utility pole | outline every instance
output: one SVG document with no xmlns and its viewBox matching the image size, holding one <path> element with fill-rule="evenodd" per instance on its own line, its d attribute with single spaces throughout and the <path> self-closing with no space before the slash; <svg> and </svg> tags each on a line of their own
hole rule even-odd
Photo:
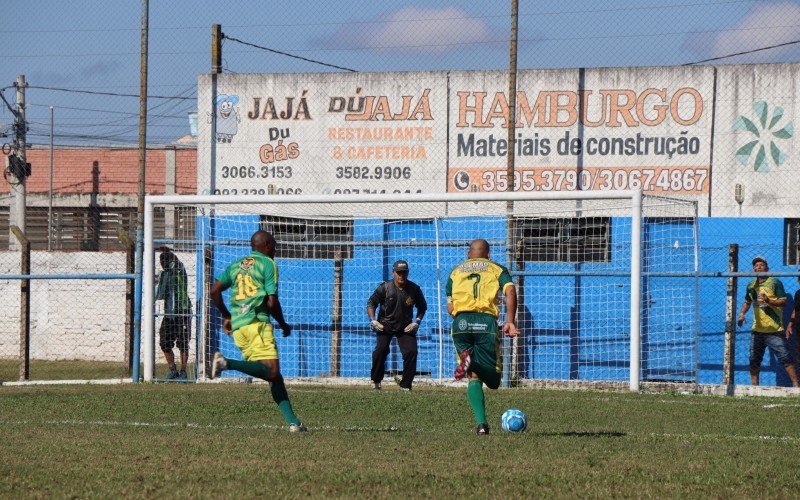
<svg viewBox="0 0 800 500">
<path fill-rule="evenodd" d="M 54 107 L 50 105 L 50 149 L 49 182 L 48 205 L 48 225 L 47 248 L 49 252 L 52 248 L 52 217 L 53 194 L 54 174 Z"/>
<path fill-rule="evenodd" d="M 511 0 L 511 24 L 510 28 L 508 105 L 509 109 L 507 137 L 508 146 L 506 175 L 507 179 L 506 191 L 511 192 L 515 191 L 515 151 L 516 117 L 517 69 L 518 17 L 518 0 Z M 514 201 L 507 201 L 507 216 L 506 251 L 508 268 L 512 270 L 517 259 L 517 239 L 514 234 L 515 228 L 513 216 L 514 212 Z M 519 339 L 515 337 L 510 340 L 510 358 L 506 372 L 503 378 L 504 387 L 515 385 L 519 379 Z M 521 277 L 518 289 L 518 302 L 517 309 L 519 310 L 524 304 L 524 281 Z M 506 310 L 507 317 L 515 318 L 519 315 L 517 310 Z M 508 345 L 508 341 L 504 339 L 504 345 Z"/>
<path fill-rule="evenodd" d="M 213 24 L 211 32 L 211 135 L 211 157 L 210 180 L 209 189 L 211 194 L 216 194 L 216 143 L 217 111 L 217 96 L 218 76 L 222 71 L 222 42 L 224 35 L 221 30 L 221 24 Z"/>
<path fill-rule="evenodd" d="M 142 0 L 141 7 L 140 65 L 139 134 L 138 191 L 137 204 L 137 221 L 135 246 L 135 267 L 134 318 L 134 347 L 132 373 L 133 382 L 138 384 L 140 376 L 140 360 L 142 353 L 154 362 L 154 347 L 152 338 L 141 339 L 141 323 L 143 319 L 141 312 L 143 269 L 144 208 L 144 202 L 146 182 L 146 145 L 148 70 L 149 4 L 148 0 Z M 145 373 L 145 380 L 152 380 L 152 374 Z M 152 322 L 154 318 L 150 317 L 143 320 Z M 152 254 L 145 257 L 152 260 Z"/>
<path fill-rule="evenodd" d="M 216 195 L 216 179 L 217 145 L 216 141 L 217 111 L 218 78 L 222 71 L 222 43 L 224 36 L 220 24 L 212 24 L 211 29 L 211 97 L 210 150 L 209 192 Z M 202 369 L 203 377 L 209 373 L 212 353 L 216 351 L 218 346 L 218 324 L 211 323 L 213 320 L 209 319 L 204 322 L 202 326 L 205 338 L 209 340 L 204 345 L 204 350 L 198 362 Z M 213 243 L 207 245 L 204 251 L 204 267 L 210 270 L 213 266 L 214 249 Z M 216 237 L 215 208 L 212 204 L 209 222 L 209 232 L 210 242 L 214 242 Z M 213 305 L 210 301 L 206 301 L 205 318 L 215 318 L 217 316 L 212 313 Z M 209 287 L 213 284 L 213 274 L 209 272 L 206 276 Z M 200 104 L 200 109 L 203 109 L 203 104 Z"/>
<path fill-rule="evenodd" d="M 10 186 L 9 227 L 17 226 L 24 235 L 26 228 L 26 177 L 24 169 L 13 168 L 10 162 L 15 161 L 17 165 L 26 166 L 26 139 L 27 125 L 25 117 L 25 89 L 27 85 L 24 75 L 18 75 L 17 80 L 14 84 L 16 91 L 16 109 L 11 109 L 14 115 L 13 136 L 14 134 L 12 156 L 16 156 L 18 160 L 14 160 L 10 155 L 7 159 L 9 163 L 6 169 L 8 182 Z M 8 237 L 9 241 L 9 249 L 18 249 L 19 245 L 17 239 L 9 229 Z"/>
</svg>

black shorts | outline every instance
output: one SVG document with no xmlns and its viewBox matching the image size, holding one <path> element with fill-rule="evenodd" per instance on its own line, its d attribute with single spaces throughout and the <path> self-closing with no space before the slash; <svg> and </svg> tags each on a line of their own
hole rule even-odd
<svg viewBox="0 0 800 500">
<path fill-rule="evenodd" d="M 161 323 L 159 334 L 160 338 L 159 345 L 162 350 L 172 349 L 175 345 L 180 350 L 187 350 L 190 333 L 190 316 L 186 315 L 184 316 L 165 316 Z"/>
</svg>

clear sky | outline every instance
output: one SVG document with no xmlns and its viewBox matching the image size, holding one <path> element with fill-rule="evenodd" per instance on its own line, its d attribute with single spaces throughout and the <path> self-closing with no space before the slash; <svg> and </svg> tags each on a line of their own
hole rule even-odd
<svg viewBox="0 0 800 500">
<path fill-rule="evenodd" d="M 441 0 L 369 0 L 268 2 L 264 1 L 151 0 L 149 15 L 149 144 L 167 144 L 188 133 L 187 112 L 196 109 L 196 75 L 210 71 L 210 25 L 220 23 L 227 38 L 223 45 L 224 72 L 245 73 L 344 71 L 298 58 L 304 58 L 356 71 L 391 71 L 505 69 L 509 62 L 510 0 L 445 1 Z M 27 91 L 28 142 L 40 146 L 49 144 L 50 106 L 54 107 L 55 144 L 135 145 L 137 141 L 142 2 L 115 0 L 28 0 L 24 2 L 8 1 L 0 20 L 0 30 L 5 40 L 0 67 L 0 86 L 7 101 L 15 102 L 14 80 L 23 73 L 30 87 Z M 728 55 L 800 40 L 800 2 L 761 0 L 519 0 L 519 68 L 547 68 L 681 65 L 722 57 L 716 64 L 798 61 L 800 43 L 728 58 Z M 0 132 L 14 120 L 4 103 L 0 108 Z M 297 57 L 278 54 L 264 49 L 286 52 Z"/>
</svg>

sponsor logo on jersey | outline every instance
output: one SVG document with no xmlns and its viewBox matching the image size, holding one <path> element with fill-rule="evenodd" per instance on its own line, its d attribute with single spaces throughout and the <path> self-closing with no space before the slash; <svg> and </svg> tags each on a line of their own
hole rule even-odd
<svg viewBox="0 0 800 500">
<path fill-rule="evenodd" d="M 247 257 L 249 258 L 244 258 L 240 263 L 240 269 L 245 270 L 243 271 L 248 271 L 253 267 L 255 263 L 255 258 L 251 258 Z"/>
<path fill-rule="evenodd" d="M 487 330 L 487 326 L 486 324 L 478 323 L 468 323 L 468 327 L 470 331 L 485 331 Z"/>
<path fill-rule="evenodd" d="M 486 271 L 489 267 L 489 262 L 485 261 L 466 261 L 458 266 L 458 270 L 463 273 L 468 273 L 481 272 Z"/>
<path fill-rule="evenodd" d="M 470 322 L 463 318 L 458 320 L 457 327 L 459 331 L 482 332 L 487 331 L 488 327 L 485 323 L 476 323 Z"/>
</svg>

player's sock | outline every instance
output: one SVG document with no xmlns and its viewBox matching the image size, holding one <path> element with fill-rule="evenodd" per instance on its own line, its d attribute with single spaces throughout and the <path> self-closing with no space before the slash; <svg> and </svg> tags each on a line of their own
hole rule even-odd
<svg viewBox="0 0 800 500">
<path fill-rule="evenodd" d="M 298 418 L 293 411 L 284 382 L 283 377 L 279 377 L 276 381 L 272 382 L 270 388 L 273 399 L 277 403 L 280 410 L 284 417 L 287 424 L 299 424 L 300 422 Z"/>
<path fill-rule="evenodd" d="M 467 398 L 475 416 L 476 424 L 486 423 L 485 406 L 485 402 L 482 382 L 479 380 L 471 380 L 468 385 L 467 392 Z"/>
<path fill-rule="evenodd" d="M 268 381 L 270 374 L 270 370 L 268 366 L 257 361 L 247 361 L 227 359 L 227 369 L 240 371 L 240 372 Z"/>
</svg>

